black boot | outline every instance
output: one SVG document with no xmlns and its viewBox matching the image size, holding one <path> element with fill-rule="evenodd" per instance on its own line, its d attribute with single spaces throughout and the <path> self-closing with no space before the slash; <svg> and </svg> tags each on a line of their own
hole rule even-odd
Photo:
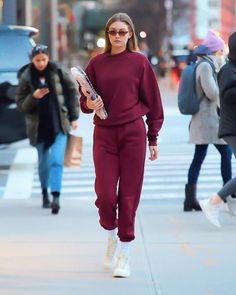
<svg viewBox="0 0 236 295">
<path fill-rule="evenodd" d="M 193 211 L 191 210 L 201 211 L 201 208 L 196 198 L 196 185 L 194 184 L 186 184 L 185 187 L 185 194 L 184 207 L 184 211 Z"/>
<path fill-rule="evenodd" d="M 48 194 L 47 189 L 43 189 L 42 192 L 43 197 L 42 208 L 51 208 L 51 202 L 50 202 Z"/>
<path fill-rule="evenodd" d="M 52 209 L 52 214 L 58 214 L 59 210 L 60 210 L 60 206 L 59 201 L 60 193 L 58 192 L 52 192 L 53 199 L 51 207 Z"/>
</svg>

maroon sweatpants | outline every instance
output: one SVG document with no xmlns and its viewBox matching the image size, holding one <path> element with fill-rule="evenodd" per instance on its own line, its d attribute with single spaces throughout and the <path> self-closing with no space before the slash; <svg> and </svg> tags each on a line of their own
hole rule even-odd
<svg viewBox="0 0 236 295">
<path fill-rule="evenodd" d="M 95 190 L 97 198 L 95 203 L 99 210 L 100 225 L 107 230 L 112 230 L 118 227 L 118 235 L 121 241 L 127 242 L 133 240 L 135 237 L 134 231 L 136 211 L 139 203 L 143 181 L 145 157 L 146 153 L 146 130 L 144 122 L 142 118 L 135 121 L 122 125 L 111 127 L 107 127 L 95 126 L 94 133 L 94 141 L 93 152 L 96 176 L 95 183 Z"/>
</svg>

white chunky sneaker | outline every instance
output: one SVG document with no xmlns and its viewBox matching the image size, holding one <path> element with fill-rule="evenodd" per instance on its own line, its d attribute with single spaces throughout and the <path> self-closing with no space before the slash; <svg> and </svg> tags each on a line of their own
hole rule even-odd
<svg viewBox="0 0 236 295">
<path fill-rule="evenodd" d="M 220 206 L 218 205 L 212 205 L 208 199 L 204 200 L 199 201 L 200 206 L 204 214 L 209 221 L 211 223 L 217 227 L 221 227 L 219 220 L 219 216 Z"/>
<path fill-rule="evenodd" d="M 225 212 L 231 213 L 229 211 L 229 207 L 227 202 L 225 203 L 224 204 L 224 208 Z"/>
<path fill-rule="evenodd" d="M 108 238 L 108 242 L 106 251 L 104 259 L 104 269 L 109 270 L 113 269 L 115 265 L 116 261 L 116 255 L 118 244 L 118 239 L 112 239 Z"/>
<path fill-rule="evenodd" d="M 129 277 L 131 273 L 130 268 L 129 261 L 129 257 L 124 255 L 125 254 L 121 254 L 118 258 L 117 261 L 113 274 L 114 277 L 118 277 L 123 278 Z"/>
<path fill-rule="evenodd" d="M 227 200 L 226 198 L 227 202 L 229 211 L 232 215 L 236 216 L 236 198 L 232 198 L 230 195 L 228 198 L 227 196 Z"/>
</svg>

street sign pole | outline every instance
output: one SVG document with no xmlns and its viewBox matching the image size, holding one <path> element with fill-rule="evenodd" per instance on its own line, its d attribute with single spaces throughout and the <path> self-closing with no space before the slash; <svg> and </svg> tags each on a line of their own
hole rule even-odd
<svg viewBox="0 0 236 295">
<path fill-rule="evenodd" d="M 50 58 L 54 60 L 58 60 L 58 55 L 57 42 L 58 44 L 57 37 L 57 31 L 58 9 L 58 1 L 56 0 L 41 0 L 40 3 L 40 10 L 41 14 L 40 21 L 40 42 L 45 44 L 49 46 L 50 54 Z"/>
</svg>

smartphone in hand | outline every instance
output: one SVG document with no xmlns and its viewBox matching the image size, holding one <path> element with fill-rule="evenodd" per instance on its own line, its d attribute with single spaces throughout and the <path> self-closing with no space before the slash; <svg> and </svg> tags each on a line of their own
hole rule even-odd
<svg viewBox="0 0 236 295">
<path fill-rule="evenodd" d="M 40 77 L 39 80 L 39 86 L 38 87 L 39 89 L 48 88 L 48 85 L 46 81 L 45 77 Z"/>
</svg>

